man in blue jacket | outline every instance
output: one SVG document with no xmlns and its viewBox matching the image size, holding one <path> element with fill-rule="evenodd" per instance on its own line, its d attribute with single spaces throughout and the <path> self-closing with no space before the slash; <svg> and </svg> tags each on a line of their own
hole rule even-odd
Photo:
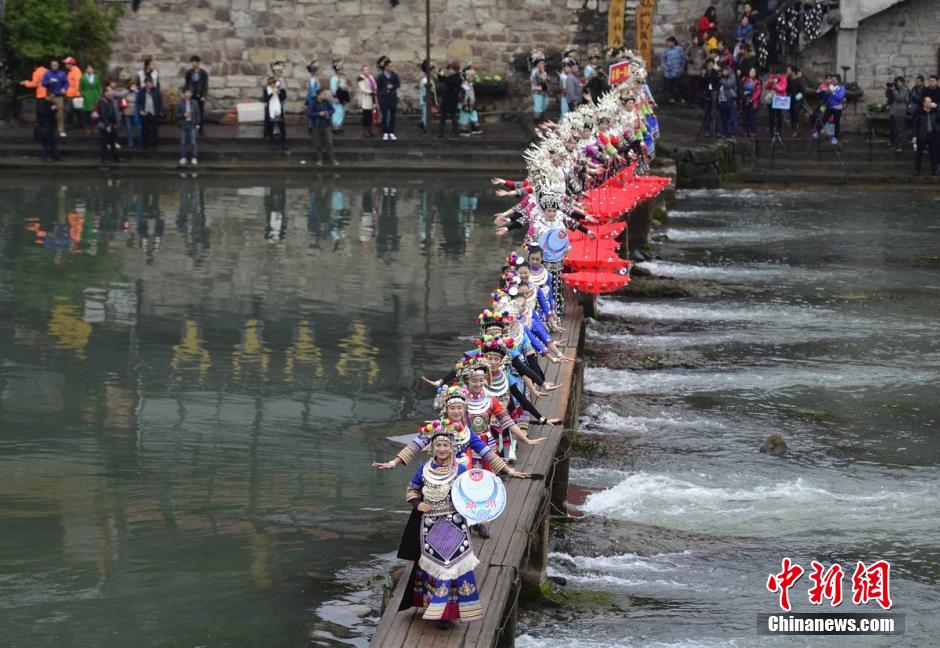
<svg viewBox="0 0 940 648">
<path fill-rule="evenodd" d="M 332 116 L 334 109 L 329 88 L 321 88 L 312 102 L 308 102 L 307 115 L 315 150 L 318 156 L 317 165 L 322 165 L 325 157 L 329 165 L 336 165 L 332 140 Z"/>
<path fill-rule="evenodd" d="M 56 107 L 56 119 L 60 137 L 66 137 L 65 126 L 65 98 L 68 87 L 68 78 L 66 72 L 59 68 L 59 62 L 53 59 L 50 63 L 50 69 L 43 75 L 42 84 L 47 92 L 47 97 Z"/>
<path fill-rule="evenodd" d="M 400 80 L 397 74 L 393 69 L 392 61 L 383 55 L 377 63 L 381 71 L 377 79 L 377 92 L 383 130 L 383 140 L 396 140 L 395 125 L 398 97 L 397 93 L 400 86 Z"/>
</svg>

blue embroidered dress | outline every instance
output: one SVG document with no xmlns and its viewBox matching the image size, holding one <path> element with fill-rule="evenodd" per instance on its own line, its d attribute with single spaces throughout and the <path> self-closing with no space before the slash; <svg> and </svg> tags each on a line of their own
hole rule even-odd
<svg viewBox="0 0 940 648">
<path fill-rule="evenodd" d="M 469 535 L 470 525 L 454 508 L 451 498 L 451 490 L 454 480 L 468 469 L 462 464 L 454 462 L 447 466 L 438 466 L 433 460 L 420 467 L 406 489 L 406 500 L 413 505 L 423 502 L 431 506 L 431 511 L 423 514 L 420 527 L 420 555 L 414 570 L 412 606 L 424 608 L 423 619 L 441 621 L 463 620 L 468 621 L 481 620 L 483 613 L 473 569 L 480 563 L 473 552 Z"/>
</svg>

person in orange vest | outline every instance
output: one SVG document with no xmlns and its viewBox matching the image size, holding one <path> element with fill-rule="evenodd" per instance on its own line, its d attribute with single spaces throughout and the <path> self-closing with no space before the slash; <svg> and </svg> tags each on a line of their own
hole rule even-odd
<svg viewBox="0 0 940 648">
<path fill-rule="evenodd" d="M 21 82 L 22 86 L 35 89 L 35 97 L 37 100 L 47 97 L 47 91 L 41 81 L 48 70 L 45 66 L 40 64 L 34 71 L 30 80 L 25 80 Z"/>
<path fill-rule="evenodd" d="M 82 71 L 77 64 L 77 60 L 73 57 L 69 56 L 62 61 L 65 65 L 67 73 L 68 86 L 66 90 L 66 96 L 68 107 L 68 113 L 73 123 L 77 124 L 79 120 L 75 104 L 75 99 L 81 97 L 80 87 L 79 86 L 82 75 Z"/>
</svg>

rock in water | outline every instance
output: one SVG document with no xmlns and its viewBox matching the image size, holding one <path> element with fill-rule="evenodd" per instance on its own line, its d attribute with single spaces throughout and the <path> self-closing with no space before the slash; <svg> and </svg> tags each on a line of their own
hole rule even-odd
<svg viewBox="0 0 940 648">
<path fill-rule="evenodd" d="M 768 437 L 760 447 L 759 451 L 773 456 L 784 456 L 788 450 L 788 448 L 781 434 L 775 432 L 768 436 Z"/>
</svg>

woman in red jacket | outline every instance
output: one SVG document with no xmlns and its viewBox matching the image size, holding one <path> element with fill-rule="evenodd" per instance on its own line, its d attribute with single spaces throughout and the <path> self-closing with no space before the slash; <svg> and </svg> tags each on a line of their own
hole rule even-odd
<svg viewBox="0 0 940 648">
<path fill-rule="evenodd" d="M 715 6 L 709 6 L 706 10 L 704 14 L 700 19 L 698 26 L 699 36 L 701 41 L 704 43 L 709 31 L 717 30 L 717 10 Z"/>
<path fill-rule="evenodd" d="M 783 115 L 786 110 L 774 109 L 773 102 L 773 98 L 787 96 L 787 78 L 785 74 L 774 68 L 764 86 L 765 100 L 768 106 L 769 122 L 769 127 L 771 138 L 776 134 L 781 133 L 783 129 Z"/>
</svg>

